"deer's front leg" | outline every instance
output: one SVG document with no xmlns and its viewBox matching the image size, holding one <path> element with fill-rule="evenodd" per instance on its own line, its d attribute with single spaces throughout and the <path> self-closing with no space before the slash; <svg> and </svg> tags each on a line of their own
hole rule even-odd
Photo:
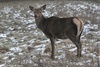
<svg viewBox="0 0 100 67">
<path fill-rule="evenodd" d="M 50 38 L 52 51 L 51 52 L 51 58 L 54 59 L 55 53 L 54 54 L 55 49 L 55 45 L 54 47 L 55 42 L 54 37 L 52 37 Z"/>
</svg>

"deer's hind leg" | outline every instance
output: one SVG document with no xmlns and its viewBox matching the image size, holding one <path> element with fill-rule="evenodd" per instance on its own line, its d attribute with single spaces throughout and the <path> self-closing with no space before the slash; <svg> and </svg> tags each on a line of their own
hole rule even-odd
<svg viewBox="0 0 100 67">
<path fill-rule="evenodd" d="M 69 39 L 76 45 L 77 49 L 77 57 L 81 57 L 81 52 L 82 48 L 81 43 L 79 38 L 78 38 L 73 34 L 68 34 Z"/>
</svg>

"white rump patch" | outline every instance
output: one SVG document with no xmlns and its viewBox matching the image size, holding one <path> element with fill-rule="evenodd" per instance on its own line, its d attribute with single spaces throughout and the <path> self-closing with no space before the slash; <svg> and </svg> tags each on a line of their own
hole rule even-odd
<svg viewBox="0 0 100 67">
<path fill-rule="evenodd" d="M 83 23 L 84 24 L 82 20 L 78 18 L 77 20 L 77 18 L 73 18 L 73 22 L 76 24 L 77 28 L 77 36 L 79 36 L 82 31 L 83 27 Z"/>
</svg>

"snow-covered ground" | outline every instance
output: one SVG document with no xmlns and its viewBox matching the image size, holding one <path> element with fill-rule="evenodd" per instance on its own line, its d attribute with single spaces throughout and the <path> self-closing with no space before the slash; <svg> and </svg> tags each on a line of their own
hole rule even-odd
<svg viewBox="0 0 100 67">
<path fill-rule="evenodd" d="M 49 38 L 48 40 L 43 33 L 38 29 L 35 23 L 35 18 L 34 20 L 33 14 L 29 9 L 28 7 L 31 2 L 32 5 L 33 1 L 32 3 L 31 1 L 26 3 L 27 7 L 24 7 L 24 5 L 16 3 L 17 4 L 10 3 L 13 5 L 4 5 L 0 10 L 0 67 L 40 67 L 72 67 L 99 67 L 100 65 L 100 26 L 99 22 L 100 16 L 100 5 L 96 4 L 98 3 L 84 2 L 77 1 L 59 2 L 51 2 L 47 3 L 47 7 L 43 14 L 46 16 L 44 17 L 56 16 L 63 17 L 78 16 L 82 18 L 85 23 L 84 30 L 81 38 L 82 42 L 82 56 L 81 58 L 77 58 L 76 55 L 76 46 L 69 40 L 64 40 L 66 41 L 60 40 L 56 41 L 56 45 L 54 46 L 56 47 L 55 54 L 56 52 L 55 60 L 51 60 L 50 57 L 51 50 Z M 45 3 L 34 2 L 33 6 L 38 7 L 39 7 Z M 0 3 L 0 4 L 4 4 L 5 3 Z M 7 3 L 9 3 L 8 1 Z"/>
</svg>

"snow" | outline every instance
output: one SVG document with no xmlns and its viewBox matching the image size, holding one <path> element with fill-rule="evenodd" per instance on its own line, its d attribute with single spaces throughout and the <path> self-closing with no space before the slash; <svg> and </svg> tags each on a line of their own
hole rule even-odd
<svg viewBox="0 0 100 67">
<path fill-rule="evenodd" d="M 42 40 L 41 43 L 46 43 L 50 41 L 49 39 L 45 39 L 47 40 Z"/>
<path fill-rule="evenodd" d="M 89 63 L 92 62 L 90 61 L 92 60 L 88 60 L 84 62 Z"/>
<path fill-rule="evenodd" d="M 55 42 L 57 43 L 57 44 L 62 42 L 60 40 Z"/>
<path fill-rule="evenodd" d="M 78 48 L 73 48 L 68 51 L 71 51 L 72 52 L 76 50 Z"/>
<path fill-rule="evenodd" d="M 75 64 L 78 65 L 82 65 L 80 66 L 85 65 L 81 62 L 78 62 L 78 63 Z"/>
<path fill-rule="evenodd" d="M 36 28 L 36 24 L 31 24 L 26 27 L 35 29 Z"/>
<path fill-rule="evenodd" d="M 42 55 L 44 53 L 45 47 L 47 45 L 44 44 L 39 45 L 35 46 L 36 50 L 40 52 Z"/>
<path fill-rule="evenodd" d="M 23 53 L 19 53 L 19 55 L 25 55 Z"/>
<path fill-rule="evenodd" d="M 5 61 L 11 63 L 11 61 L 12 61 L 16 58 L 10 58 L 12 59 Z"/>
<path fill-rule="evenodd" d="M 45 11 L 45 13 L 43 13 L 44 16 L 49 17 L 51 16 L 51 13 L 49 11 Z"/>
<path fill-rule="evenodd" d="M 11 52 L 8 52 L 4 55 L 11 56 L 15 56 L 15 54 Z"/>
<path fill-rule="evenodd" d="M 77 6 L 83 9 L 87 9 L 88 7 L 87 6 L 82 4 L 78 4 Z"/>
<path fill-rule="evenodd" d="M 28 47 L 32 47 L 30 53 L 33 54 L 33 60 L 35 59 L 39 59 L 37 55 L 40 54 L 42 56 L 46 55 L 46 57 L 50 56 L 50 52 L 46 54 L 44 52 L 48 45 L 50 45 L 50 40 L 44 37 L 45 35 L 37 29 L 37 27 L 35 23 L 34 15 L 31 11 L 27 9 L 27 10 L 23 7 L 19 5 L 16 9 L 14 7 L 10 6 L 4 6 L 4 8 L 0 10 L 0 18 L 3 20 L 0 20 L 0 31 L 2 31 L 4 32 L 0 32 L 0 46 L 6 46 L 11 50 L 3 54 L 6 55 L 2 58 L 0 58 L 0 59 L 5 60 L 9 60 L 4 62 L 11 62 L 17 57 L 21 55 L 23 56 L 28 53 L 27 50 Z M 95 13 L 97 15 L 94 19 L 96 18 L 96 22 L 99 22 L 100 16 L 99 18 L 100 12 L 100 6 L 96 4 L 86 3 L 88 2 L 85 2 L 81 3 L 83 4 L 79 3 L 77 5 L 73 3 L 69 3 L 65 4 L 60 3 L 55 4 L 53 3 L 49 3 L 47 7 L 47 11 L 46 9 L 43 14 L 46 17 L 54 16 L 56 15 L 57 17 L 58 12 L 62 11 L 61 12 L 63 13 L 64 12 L 69 15 L 65 15 L 67 16 L 73 16 L 74 13 L 76 17 L 77 16 L 84 15 L 83 17 L 89 20 L 84 20 L 87 22 L 84 27 L 82 38 L 82 53 L 83 57 L 82 57 L 83 60 L 79 60 L 80 61 L 74 64 L 78 65 L 82 65 L 81 66 L 85 64 L 86 63 L 91 63 L 92 61 L 91 57 L 96 60 L 96 58 L 100 59 L 100 54 L 96 54 L 98 53 L 94 50 L 94 51 L 90 48 L 94 48 L 91 44 L 95 45 L 100 44 L 100 42 L 98 39 L 97 43 L 95 39 L 88 40 L 90 39 L 84 36 L 88 36 L 86 35 L 90 33 L 96 38 L 99 38 L 100 34 L 100 31 L 98 29 L 99 25 L 97 24 L 92 24 L 92 19 L 91 21 L 92 14 L 91 13 Z M 63 40 L 58 40 L 60 41 L 56 41 L 56 45 L 54 46 L 58 46 L 55 51 L 56 52 L 55 57 L 57 60 L 56 59 L 55 61 L 63 59 L 67 59 L 66 61 L 70 61 L 66 58 L 66 56 L 65 49 L 68 49 L 72 54 L 75 53 L 76 55 L 76 50 L 77 50 L 76 46 L 72 43 L 67 43 L 67 41 L 66 40 L 66 45 L 61 41 Z M 36 2 L 36 6 L 39 7 L 41 6 L 41 4 L 37 4 Z M 6 66 L 5 65 L 5 64 L 0 64 L 0 67 Z M 32 62 L 29 58 L 29 63 L 32 64 Z M 87 12 L 91 12 L 90 14 L 87 14 Z M 84 17 L 88 17 L 86 16 L 90 17 L 89 19 Z M 87 57 L 86 61 L 85 59 L 84 56 Z M 9 59 L 9 56 L 11 56 L 11 59 Z M 14 55 L 17 53 L 18 53 L 18 55 Z M 44 57 L 42 58 L 46 60 L 48 60 L 44 58 Z M 41 62 L 43 61 L 41 60 L 40 60 Z M 89 40 L 90 42 L 87 41 Z M 62 4 L 62 6 L 60 5 Z M 26 13 L 23 13 L 24 12 Z M 36 43 L 38 44 L 35 44 Z"/>
<path fill-rule="evenodd" d="M 17 14 L 14 14 L 13 18 L 17 18 L 20 17 L 20 13 L 15 13 Z"/>
<path fill-rule="evenodd" d="M 58 50 L 58 52 L 64 52 L 64 50 Z"/>
<path fill-rule="evenodd" d="M 4 59 L 8 59 L 8 57 L 4 57 L 3 59 L 6 60 Z"/>
<path fill-rule="evenodd" d="M 9 38 L 13 41 L 11 42 L 17 43 L 18 42 L 15 37 L 11 37 Z"/>
<path fill-rule="evenodd" d="M 90 53 L 90 56 L 97 57 L 95 53 Z"/>
<path fill-rule="evenodd" d="M 84 26 L 84 29 L 83 32 L 86 32 L 86 34 L 91 33 L 90 29 L 97 30 L 98 29 L 98 25 L 97 24 L 91 24 L 91 22 L 89 22 L 89 24 L 87 24 Z M 94 33 L 99 33 L 94 31 Z M 92 33 L 93 33 L 93 32 Z"/>
<path fill-rule="evenodd" d="M 86 52 L 84 51 L 82 51 L 83 56 Z"/>
<path fill-rule="evenodd" d="M 21 52 L 23 50 L 19 47 L 13 47 L 9 49 L 12 51 L 17 52 Z"/>
<path fill-rule="evenodd" d="M 55 56 L 55 58 L 60 59 L 62 59 L 66 57 L 66 55 L 64 54 L 62 54 L 58 56 Z"/>
<path fill-rule="evenodd" d="M 12 11 L 12 7 L 4 7 L 4 9 L 0 11 L 6 14 L 10 13 L 11 11 L 12 13 L 11 9 Z"/>
<path fill-rule="evenodd" d="M 7 37 L 7 34 L 0 34 L 0 37 Z"/>
<path fill-rule="evenodd" d="M 32 44 L 36 41 L 33 41 L 36 39 L 32 39 L 28 41 L 28 43 Z"/>
<path fill-rule="evenodd" d="M 0 67 L 4 67 L 6 65 L 4 64 L 0 64 Z"/>
</svg>

